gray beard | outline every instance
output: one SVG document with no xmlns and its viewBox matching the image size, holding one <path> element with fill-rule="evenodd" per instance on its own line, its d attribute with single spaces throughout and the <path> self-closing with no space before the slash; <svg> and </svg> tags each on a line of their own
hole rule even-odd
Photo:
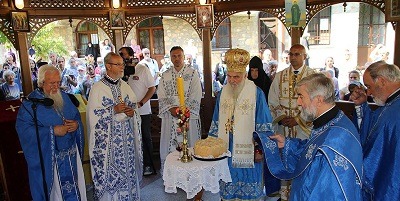
<svg viewBox="0 0 400 201">
<path fill-rule="evenodd" d="M 312 106 L 309 106 L 309 108 L 302 108 L 301 111 L 300 115 L 305 121 L 310 122 L 314 121 L 316 118 L 317 111 L 316 107 Z"/>
<path fill-rule="evenodd" d="M 385 102 L 380 99 L 376 97 L 373 97 L 373 99 L 376 105 L 380 106 L 384 106 L 385 104 Z"/>
<path fill-rule="evenodd" d="M 244 79 L 242 82 L 234 86 L 232 86 L 233 96 L 235 100 L 237 99 L 244 87 L 245 81 Z"/>
<path fill-rule="evenodd" d="M 48 97 L 49 98 L 53 100 L 54 102 L 53 107 L 58 111 L 62 111 L 64 106 L 64 102 L 60 91 L 59 89 L 57 93 L 51 93 L 47 95 Z"/>
</svg>

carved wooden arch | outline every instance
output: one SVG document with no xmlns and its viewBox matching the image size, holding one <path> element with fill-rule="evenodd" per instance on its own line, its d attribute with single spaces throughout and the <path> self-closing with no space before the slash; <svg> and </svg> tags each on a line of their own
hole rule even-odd
<svg viewBox="0 0 400 201">
<path fill-rule="evenodd" d="M 123 41 L 127 41 L 126 40 L 130 31 L 138 24 L 142 21 L 149 18 L 156 17 L 154 16 L 147 15 L 145 16 L 126 16 L 125 23 L 126 21 L 126 29 L 123 30 Z"/>
<path fill-rule="evenodd" d="M 123 31 L 123 40 L 125 41 L 127 38 L 130 31 L 137 25 L 142 21 L 149 18 L 155 17 L 157 16 L 153 16 L 147 15 L 149 16 L 127 16 L 126 19 L 126 27 L 130 27 L 130 28 Z M 202 33 L 201 29 L 198 29 L 196 25 L 196 15 L 194 14 L 175 14 L 173 15 L 166 15 L 169 16 L 176 17 L 185 21 L 189 23 L 189 25 L 193 27 L 200 38 L 201 41 L 202 39 Z"/>
<path fill-rule="evenodd" d="M 303 34 L 304 29 L 315 15 L 322 10 L 328 7 L 340 3 L 324 3 L 326 4 L 311 5 L 307 5 L 306 8 L 307 15 L 306 16 L 306 23 L 304 27 L 301 27 L 301 34 Z M 357 1 L 351 1 L 353 2 L 364 3 L 369 4 L 376 7 L 384 13 L 385 13 L 385 4 L 384 0 L 361 0 Z"/>
<path fill-rule="evenodd" d="M 107 36 L 109 37 L 110 41 L 113 41 L 114 39 L 112 32 L 109 25 L 110 25 L 109 18 L 107 17 L 84 17 L 86 18 L 82 18 L 87 21 L 95 24 L 106 33 Z"/>
<path fill-rule="evenodd" d="M 31 18 L 30 20 L 31 32 L 27 34 L 28 36 L 28 43 L 31 43 L 33 39 L 40 29 L 47 25 L 48 24 L 58 20 L 71 19 L 68 17 L 63 17 L 61 18 Z M 87 17 L 89 18 L 78 19 L 81 20 L 85 20 L 87 21 L 95 24 L 106 33 L 110 40 L 113 40 L 113 36 L 111 30 L 108 28 L 109 22 L 108 18 L 104 17 Z"/>
<path fill-rule="evenodd" d="M 214 15 L 214 28 L 211 29 L 211 35 L 210 39 L 212 40 L 216 31 L 218 27 L 225 19 L 234 14 L 241 12 L 242 11 L 225 11 L 221 12 L 215 12 Z"/>
<path fill-rule="evenodd" d="M 11 42 L 15 49 L 17 47 L 16 40 L 15 32 L 14 32 L 12 28 L 12 24 L 10 20 L 6 18 L 0 18 L 0 32 L 1 30 L 10 42 Z"/>
<path fill-rule="evenodd" d="M 55 21 L 60 20 L 56 18 L 41 18 L 31 17 L 29 21 L 30 21 L 30 31 L 27 35 L 27 39 L 29 44 L 31 44 L 32 41 L 35 36 L 39 31 L 42 28 L 48 24 Z"/>
<path fill-rule="evenodd" d="M 283 23 L 284 26 L 286 22 L 285 13 L 285 8 L 273 8 L 271 9 L 262 9 L 261 11 L 271 14 L 274 16 Z M 290 34 L 290 30 L 289 28 L 285 26 L 285 27 L 289 34 Z"/>
<path fill-rule="evenodd" d="M 197 28 L 196 18 L 196 14 L 194 13 L 189 13 L 187 14 L 176 14 L 172 16 L 182 19 L 183 20 L 184 20 L 190 24 L 188 25 L 191 25 L 198 35 L 201 41 L 202 41 L 202 35 L 203 37 L 202 30 L 203 29 Z"/>
<path fill-rule="evenodd" d="M 216 12 L 214 17 L 215 21 L 215 23 L 214 27 L 211 31 L 211 34 L 213 37 L 219 25 L 227 18 L 232 15 L 243 11 L 228 11 L 226 12 Z M 256 11 L 266 12 L 270 14 L 279 19 L 284 25 L 285 23 L 285 9 L 283 8 L 275 8 L 273 9 L 269 9 L 253 10 Z M 288 32 L 290 33 L 290 31 L 287 27 Z M 211 38 L 213 38 L 212 36 Z"/>
</svg>

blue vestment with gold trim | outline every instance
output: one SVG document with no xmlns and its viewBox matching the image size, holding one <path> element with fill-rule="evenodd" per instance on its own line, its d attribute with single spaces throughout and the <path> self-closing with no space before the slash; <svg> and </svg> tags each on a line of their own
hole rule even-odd
<svg viewBox="0 0 400 201">
<path fill-rule="evenodd" d="M 225 183 L 227 182 L 220 181 L 220 193 L 221 197 L 225 200 L 232 200 L 236 199 L 245 200 L 256 200 L 266 195 L 263 191 L 264 187 L 263 178 L 263 162 L 254 163 L 254 168 L 237 168 L 233 167 L 232 162 L 232 158 L 228 158 L 228 163 L 232 180 L 232 182 Z M 257 88 L 256 95 L 256 114 L 254 131 L 264 132 L 266 131 L 270 131 L 272 118 L 267 104 L 266 103 L 264 94 L 260 88 Z M 218 123 L 226 123 L 224 122 L 219 122 L 219 118 L 220 96 L 218 96 L 216 103 L 209 133 L 210 136 L 218 137 Z M 232 153 L 233 145 L 233 136 L 231 132 L 229 135 L 229 149 Z M 279 185 L 279 180 L 271 180 L 271 182 L 275 182 Z M 267 171 L 265 174 L 269 174 Z M 269 184 L 266 184 L 267 187 Z"/>
</svg>

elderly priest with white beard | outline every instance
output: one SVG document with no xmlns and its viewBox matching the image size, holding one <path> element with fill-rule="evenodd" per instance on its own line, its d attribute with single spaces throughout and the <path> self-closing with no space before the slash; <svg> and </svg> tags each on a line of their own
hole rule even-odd
<svg viewBox="0 0 400 201">
<path fill-rule="evenodd" d="M 60 73 L 58 69 L 51 65 L 44 65 L 39 69 L 38 80 L 38 86 L 40 87 L 28 95 L 28 100 L 24 101 L 20 107 L 16 122 L 16 128 L 25 157 L 28 166 L 29 180 L 30 187 L 33 200 L 87 200 L 84 177 L 81 160 L 82 160 L 84 143 L 83 128 L 79 112 L 67 94 L 60 91 Z M 35 125 L 37 121 L 37 132 Z M 36 122 L 34 116 L 37 115 Z"/>
<path fill-rule="evenodd" d="M 218 97 L 216 103 L 209 133 L 210 136 L 219 137 L 229 144 L 229 150 L 233 155 L 228 160 L 229 169 L 232 176 L 232 182 L 228 182 L 220 181 L 220 195 L 223 200 L 262 200 L 265 195 L 264 188 L 264 182 L 266 182 L 267 189 L 267 193 L 272 186 L 279 186 L 279 181 L 272 179 L 268 181 L 263 181 L 263 174 L 269 174 L 269 172 L 263 172 L 263 160 L 262 153 L 256 144 L 253 135 L 254 131 L 261 132 L 270 131 L 272 119 L 263 91 L 252 82 L 247 79 L 246 67 L 249 63 L 250 59 L 250 54 L 246 50 L 240 49 L 231 49 L 226 52 L 227 74 L 228 82 Z"/>
</svg>

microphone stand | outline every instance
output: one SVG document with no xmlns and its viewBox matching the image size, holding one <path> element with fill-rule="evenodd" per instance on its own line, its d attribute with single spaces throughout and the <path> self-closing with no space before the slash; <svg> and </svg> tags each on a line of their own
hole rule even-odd
<svg viewBox="0 0 400 201">
<path fill-rule="evenodd" d="M 32 107 L 31 105 L 33 112 L 33 119 L 35 127 L 36 137 L 37 140 L 39 157 L 43 183 L 43 188 L 45 196 L 45 200 L 48 201 L 49 201 L 48 194 L 47 184 L 45 176 L 44 162 L 43 155 L 41 148 L 41 144 L 39 135 L 37 115 L 37 104 L 36 102 L 32 102 Z"/>
</svg>

